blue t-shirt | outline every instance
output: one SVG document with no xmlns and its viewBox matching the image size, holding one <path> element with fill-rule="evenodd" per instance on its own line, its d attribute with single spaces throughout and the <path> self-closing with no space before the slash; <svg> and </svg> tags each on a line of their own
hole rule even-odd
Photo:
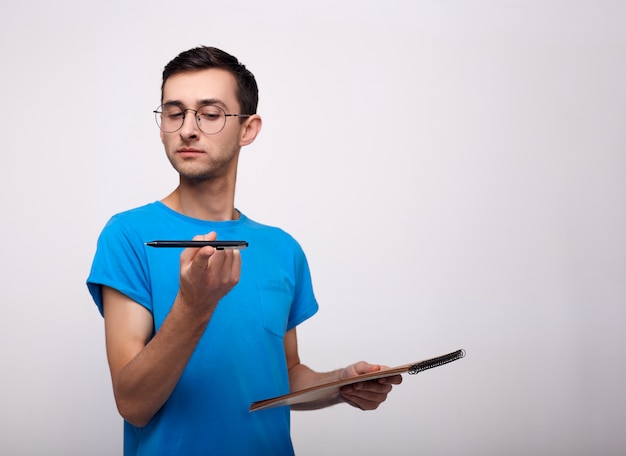
<svg viewBox="0 0 626 456">
<path fill-rule="evenodd" d="M 124 422 L 124 452 L 126 456 L 151 455 L 292 455 L 289 408 L 283 407 L 249 413 L 250 402 L 288 393 L 289 385 L 283 341 L 285 333 L 313 315 L 319 309 L 313 293 L 308 263 L 300 246 L 292 237 L 280 229 L 259 224 L 241 214 L 237 221 L 210 222 L 187 217 L 170 209 L 159 201 L 113 216 L 100 235 L 87 286 L 98 308 L 102 312 L 101 284 L 116 289 L 152 312 L 156 332 L 160 328 L 174 301 L 179 287 L 179 259 L 182 249 L 148 247 L 145 242 L 162 239 L 190 239 L 195 235 L 216 231 L 219 240 L 245 240 L 250 246 L 241 252 L 242 261 L 240 281 L 220 302 L 170 398 L 147 426 L 140 428 Z"/>
</svg>

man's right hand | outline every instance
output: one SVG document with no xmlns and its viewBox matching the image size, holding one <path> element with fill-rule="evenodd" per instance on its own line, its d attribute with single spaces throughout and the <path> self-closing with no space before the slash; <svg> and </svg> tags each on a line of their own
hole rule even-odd
<svg viewBox="0 0 626 456">
<path fill-rule="evenodd" d="M 186 305 L 212 313 L 221 299 L 239 282 L 241 267 L 241 258 L 239 250 L 218 250 L 209 246 L 199 248 L 188 248 L 183 251 L 180 258 L 180 297 Z M 194 236 L 193 240 L 216 240 L 216 233 L 212 232 L 205 235 Z"/>
</svg>

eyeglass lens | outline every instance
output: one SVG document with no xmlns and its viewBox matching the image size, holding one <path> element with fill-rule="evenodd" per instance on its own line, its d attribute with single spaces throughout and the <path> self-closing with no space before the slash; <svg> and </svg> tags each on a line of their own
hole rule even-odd
<svg viewBox="0 0 626 456">
<path fill-rule="evenodd" d="M 226 116 L 224 111 L 220 107 L 212 105 L 203 106 L 197 110 L 189 109 L 184 109 L 175 105 L 164 105 L 155 111 L 155 115 L 156 121 L 160 129 L 167 133 L 177 132 L 183 125 L 188 112 L 191 111 L 195 118 L 198 128 L 206 134 L 214 134 L 218 133 L 224 128 L 226 120 Z"/>
</svg>

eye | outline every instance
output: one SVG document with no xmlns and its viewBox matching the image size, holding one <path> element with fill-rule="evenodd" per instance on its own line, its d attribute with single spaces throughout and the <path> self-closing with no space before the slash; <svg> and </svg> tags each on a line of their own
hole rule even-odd
<svg viewBox="0 0 626 456">
<path fill-rule="evenodd" d="M 163 117 L 168 119 L 169 120 L 177 120 L 183 117 L 184 115 L 183 111 L 181 109 L 174 107 L 167 107 L 163 109 L 162 113 Z"/>
<path fill-rule="evenodd" d="M 217 107 L 210 106 L 202 108 L 198 111 L 198 117 L 203 121 L 210 122 L 214 122 L 221 119 L 223 112 Z"/>
</svg>

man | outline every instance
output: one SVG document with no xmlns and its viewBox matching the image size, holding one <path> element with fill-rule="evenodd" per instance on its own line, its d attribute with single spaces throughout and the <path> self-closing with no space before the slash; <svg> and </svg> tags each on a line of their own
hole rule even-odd
<svg viewBox="0 0 626 456">
<path fill-rule="evenodd" d="M 381 366 L 360 362 L 334 372 L 318 373 L 299 362 L 296 326 L 318 311 L 306 258 L 298 243 L 284 231 L 252 221 L 234 207 L 235 182 L 240 149 L 254 141 L 263 123 L 257 112 L 258 92 L 254 76 L 234 57 L 216 48 L 200 47 L 181 53 L 164 68 L 160 108 L 155 111 L 166 155 L 180 176 L 177 188 L 162 200 L 113 216 L 99 237 L 97 250 L 87 285 L 104 318 L 107 354 L 117 407 L 124 420 L 124 448 L 127 455 L 265 454 L 270 455 L 294 454 L 289 431 L 289 407 L 282 407 L 249 413 L 249 403 L 326 382 L 378 370 Z M 383 380 L 359 383 L 323 400 L 298 406 L 305 410 L 345 402 L 364 410 L 376 409 L 402 377 L 396 376 Z M 155 239 L 215 240 L 219 234 L 221 240 L 247 240 L 250 246 L 244 250 L 217 250 L 211 247 L 181 249 L 157 249 L 144 244 Z"/>
</svg>

